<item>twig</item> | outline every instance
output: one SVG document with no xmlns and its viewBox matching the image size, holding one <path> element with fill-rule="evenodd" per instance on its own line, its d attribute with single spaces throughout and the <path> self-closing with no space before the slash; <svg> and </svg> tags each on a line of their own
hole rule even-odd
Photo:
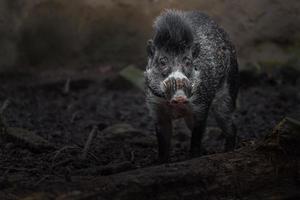
<svg viewBox="0 0 300 200">
<path fill-rule="evenodd" d="M 72 123 L 74 123 L 76 119 L 80 113 L 80 111 L 77 111 L 73 113 L 70 121 Z"/>
<path fill-rule="evenodd" d="M 97 162 L 99 162 L 99 158 L 94 154 L 91 152 L 88 153 L 88 154 L 90 158 L 92 158 Z"/>
<path fill-rule="evenodd" d="M 37 186 L 50 177 L 49 175 L 47 175 L 43 176 L 39 181 L 37 181 L 34 185 L 35 188 Z"/>
<path fill-rule="evenodd" d="M 53 164 L 53 163 L 60 153 L 64 151 L 64 150 L 71 149 L 79 149 L 79 147 L 73 146 L 65 146 L 61 148 L 62 149 L 57 150 L 55 154 L 52 159 L 53 161 L 52 162 L 52 166 Z"/>
<path fill-rule="evenodd" d="M 15 171 L 20 172 L 18 171 L 23 172 L 28 172 L 28 173 L 32 172 L 36 172 L 38 170 L 34 168 L 35 169 L 20 168 L 15 167 L 17 168 L 14 167 L 0 167 L 0 169 L 9 170 L 9 172 L 14 172 Z"/>
<path fill-rule="evenodd" d="M 66 81 L 66 84 L 65 82 L 63 93 L 68 94 L 70 90 L 71 77 L 70 79 L 69 77 Z"/>
<path fill-rule="evenodd" d="M 51 168 L 53 169 L 59 166 L 62 166 L 67 164 L 73 161 L 73 159 L 72 158 L 68 158 L 64 160 L 62 160 L 62 161 L 52 165 Z"/>
<path fill-rule="evenodd" d="M 0 109 L 0 115 L 3 114 L 4 111 L 8 106 L 10 102 L 9 98 L 8 100 L 7 98 L 3 103 Z"/>
<path fill-rule="evenodd" d="M 97 132 L 97 128 L 95 125 L 92 130 L 89 134 L 88 138 L 85 144 L 84 148 L 82 152 L 81 159 L 85 160 L 87 157 L 88 152 L 90 148 L 92 141 L 94 138 Z"/>
<path fill-rule="evenodd" d="M 131 161 L 132 163 L 135 159 L 135 151 L 131 151 L 130 155 L 131 154 L 130 162 Z"/>
</svg>

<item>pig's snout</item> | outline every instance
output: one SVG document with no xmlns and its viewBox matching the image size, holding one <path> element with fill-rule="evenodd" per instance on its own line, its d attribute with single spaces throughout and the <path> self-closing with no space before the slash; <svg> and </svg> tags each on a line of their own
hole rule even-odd
<svg viewBox="0 0 300 200">
<path fill-rule="evenodd" d="M 178 105 L 187 104 L 188 102 L 188 100 L 186 96 L 182 95 L 183 96 L 177 96 L 173 98 L 170 100 L 170 104 L 175 106 Z"/>
<path fill-rule="evenodd" d="M 164 93 L 165 91 L 166 95 L 166 96 L 169 100 L 171 104 L 183 104 L 187 103 L 189 97 L 191 93 L 191 86 L 189 80 L 186 78 L 177 78 L 171 77 L 167 79 L 163 82 Z"/>
</svg>

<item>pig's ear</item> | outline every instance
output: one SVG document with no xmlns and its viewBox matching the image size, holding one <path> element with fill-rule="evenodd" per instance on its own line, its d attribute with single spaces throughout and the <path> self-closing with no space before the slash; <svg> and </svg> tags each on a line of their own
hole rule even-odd
<svg viewBox="0 0 300 200">
<path fill-rule="evenodd" d="M 194 43 L 191 48 L 193 58 L 197 58 L 200 52 L 200 44 L 198 43 Z"/>
<path fill-rule="evenodd" d="M 149 58 L 153 58 L 155 51 L 155 47 L 153 41 L 154 40 L 148 40 L 146 49 L 147 51 L 148 56 Z"/>
</svg>

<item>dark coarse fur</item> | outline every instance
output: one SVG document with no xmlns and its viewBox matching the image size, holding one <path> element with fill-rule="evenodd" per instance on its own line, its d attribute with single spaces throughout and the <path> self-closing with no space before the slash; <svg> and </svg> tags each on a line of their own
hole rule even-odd
<svg viewBox="0 0 300 200">
<path fill-rule="evenodd" d="M 189 99 L 190 115 L 184 117 L 186 122 L 192 133 L 191 144 L 191 155 L 198 155 L 201 150 L 201 140 L 206 127 L 206 122 L 209 110 L 211 109 L 215 117 L 216 121 L 222 130 L 226 139 L 225 150 L 233 150 L 235 145 L 236 129 L 233 120 L 233 115 L 239 86 L 238 65 L 234 47 L 225 31 L 206 15 L 196 11 L 185 12 L 173 10 L 167 10 L 157 18 L 154 24 L 154 31 L 153 42 L 149 43 L 147 48 L 148 54 L 148 64 L 146 68 L 145 75 L 147 88 L 146 91 L 147 103 L 155 122 L 159 148 L 159 157 L 163 160 L 168 160 L 172 130 L 172 119 L 171 115 L 172 111 L 166 104 L 167 100 L 164 97 L 163 92 L 160 88 L 160 83 L 165 79 L 166 75 L 160 66 L 159 59 L 162 55 L 169 57 L 168 73 L 179 71 L 183 73 L 189 80 L 192 86 L 191 96 Z M 187 55 L 192 55 L 192 66 L 187 67 L 182 60 Z"/>
<path fill-rule="evenodd" d="M 166 12 L 166 13 L 155 21 L 154 26 L 155 31 L 154 38 L 154 45 L 158 48 L 164 48 L 168 51 L 174 51 L 177 53 L 179 53 L 188 47 L 192 45 L 193 40 L 193 36 L 192 31 L 186 21 L 182 19 L 182 16 L 178 15 L 174 15 L 174 13 L 172 12 Z"/>
</svg>

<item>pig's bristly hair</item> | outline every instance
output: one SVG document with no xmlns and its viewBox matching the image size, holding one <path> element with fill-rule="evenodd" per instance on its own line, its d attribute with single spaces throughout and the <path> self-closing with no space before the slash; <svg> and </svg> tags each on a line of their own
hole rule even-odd
<svg viewBox="0 0 300 200">
<path fill-rule="evenodd" d="M 170 51 L 175 53 L 179 53 L 187 47 L 191 46 L 193 41 L 193 37 L 192 30 L 184 15 L 181 11 L 171 10 L 167 10 L 155 20 L 154 25 L 154 44 L 157 48 L 161 49 L 162 48 L 166 50 L 166 51 Z"/>
</svg>

